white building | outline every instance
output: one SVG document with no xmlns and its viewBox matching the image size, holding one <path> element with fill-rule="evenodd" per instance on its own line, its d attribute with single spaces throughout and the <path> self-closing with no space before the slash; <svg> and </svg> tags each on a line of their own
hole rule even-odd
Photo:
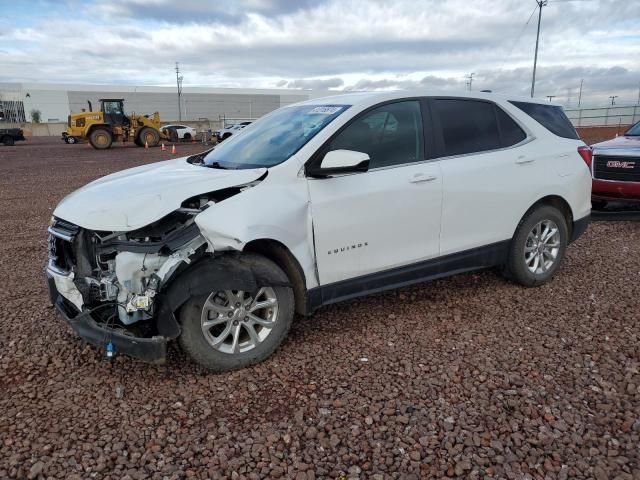
<svg viewBox="0 0 640 480">
<path fill-rule="evenodd" d="M 133 112 L 145 114 L 158 111 L 164 123 L 174 122 L 180 118 L 184 121 L 196 120 L 249 119 L 257 118 L 281 106 L 313 98 L 334 94 L 337 92 L 277 89 L 248 89 L 193 87 L 184 87 L 181 98 L 180 113 L 178 108 L 177 91 L 175 87 L 130 86 L 116 85 L 90 85 L 27 83 L 0 83 L 0 111 L 4 111 L 8 121 L 14 116 L 14 121 L 31 121 L 31 110 L 40 110 L 42 122 L 66 122 L 68 114 L 89 108 L 87 101 L 91 101 L 94 109 L 98 108 L 98 99 L 103 98 L 124 98 L 126 112 Z"/>
</svg>

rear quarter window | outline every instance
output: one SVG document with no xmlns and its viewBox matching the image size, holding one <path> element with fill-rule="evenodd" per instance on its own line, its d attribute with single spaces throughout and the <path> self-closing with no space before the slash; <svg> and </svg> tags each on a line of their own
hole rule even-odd
<svg viewBox="0 0 640 480">
<path fill-rule="evenodd" d="M 470 99 L 434 99 L 433 104 L 434 112 L 438 118 L 441 132 L 444 155 L 449 156 L 479 152 L 501 148 L 501 143 L 497 121 L 492 103 Z"/>
<path fill-rule="evenodd" d="M 578 140 L 579 137 L 575 129 L 561 107 L 552 105 L 546 105 L 534 103 L 514 101 L 509 102 L 517 107 L 535 120 L 548 130 L 559 137 Z"/>
</svg>

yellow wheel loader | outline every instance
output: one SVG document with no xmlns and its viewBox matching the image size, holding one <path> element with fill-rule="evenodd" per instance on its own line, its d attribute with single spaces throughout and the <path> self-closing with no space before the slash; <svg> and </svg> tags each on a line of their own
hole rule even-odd
<svg viewBox="0 0 640 480">
<path fill-rule="evenodd" d="M 71 113 L 68 118 L 68 127 L 62 135 L 65 143 L 76 143 L 80 141 L 88 141 L 96 149 L 109 149 L 114 141 L 119 142 L 133 141 L 137 146 L 143 147 L 147 145 L 151 147 L 156 147 L 161 140 L 175 140 L 177 136 L 175 131 L 168 130 L 164 132 L 160 131 L 160 117 L 158 111 L 151 115 L 137 115 L 133 113 L 127 117 L 124 112 L 124 99 L 100 99 L 101 106 L 100 111 L 94 112 L 89 100 L 89 111 Z"/>
</svg>

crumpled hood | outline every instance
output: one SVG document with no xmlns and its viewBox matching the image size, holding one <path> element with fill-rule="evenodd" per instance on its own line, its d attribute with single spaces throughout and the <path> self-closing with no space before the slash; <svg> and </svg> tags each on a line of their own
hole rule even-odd
<svg viewBox="0 0 640 480">
<path fill-rule="evenodd" d="M 605 151 L 603 150 L 612 151 L 616 151 L 615 154 L 619 154 L 618 150 L 634 150 L 636 155 L 640 154 L 640 136 L 620 136 L 613 139 L 591 145 L 594 150 Z"/>
<path fill-rule="evenodd" d="M 147 225 L 163 217 L 180 207 L 181 203 L 192 196 L 249 183 L 259 178 L 266 172 L 265 168 L 242 170 L 228 170 L 209 168 L 189 164 L 184 158 L 160 162 L 125 170 L 100 178 L 77 190 L 63 199 L 54 211 L 53 215 L 87 229 L 110 231 L 131 231 Z"/>
</svg>

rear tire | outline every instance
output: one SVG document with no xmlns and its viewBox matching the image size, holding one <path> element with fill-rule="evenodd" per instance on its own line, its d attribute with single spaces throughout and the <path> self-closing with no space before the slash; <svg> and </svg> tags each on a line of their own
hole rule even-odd
<svg viewBox="0 0 640 480">
<path fill-rule="evenodd" d="M 180 309 L 179 317 L 182 325 L 182 332 L 179 338 L 180 345 L 193 361 L 214 372 L 230 371 L 248 366 L 265 360 L 278 348 L 288 333 L 294 314 L 294 297 L 291 287 L 275 286 L 264 286 L 259 289 L 255 296 L 249 292 L 225 289 L 224 285 L 210 287 L 212 291 L 208 294 L 191 297 Z M 274 263 L 264 257 L 252 256 L 262 267 L 271 270 L 274 278 L 287 278 L 283 271 Z"/>
<path fill-rule="evenodd" d="M 13 137 L 6 135 L 8 136 L 4 136 L 2 141 L 5 146 L 13 146 L 15 142 L 14 141 Z"/>
<path fill-rule="evenodd" d="M 563 214 L 553 206 L 541 206 L 530 212 L 523 218 L 517 228 L 511 243 L 507 262 L 505 266 L 505 274 L 514 281 L 526 287 L 532 287 L 541 285 L 550 281 L 560 266 L 563 259 L 568 241 L 568 229 L 567 222 Z"/>
<path fill-rule="evenodd" d="M 110 131 L 104 128 L 97 128 L 92 130 L 89 136 L 89 141 L 93 148 L 100 150 L 104 149 L 108 149 L 112 146 L 113 139 L 112 135 Z"/>
<path fill-rule="evenodd" d="M 138 137 L 140 146 L 145 146 L 146 143 L 150 147 L 156 147 L 158 144 L 160 139 L 159 132 L 149 127 L 143 127 L 140 131 Z"/>
</svg>

